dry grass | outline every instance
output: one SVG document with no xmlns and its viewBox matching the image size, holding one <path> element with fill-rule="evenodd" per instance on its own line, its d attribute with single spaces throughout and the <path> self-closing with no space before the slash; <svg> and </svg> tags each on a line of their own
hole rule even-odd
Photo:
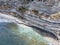
<svg viewBox="0 0 60 45">
<path fill-rule="evenodd" d="M 50 16 L 50 19 L 56 20 L 60 19 L 60 12 L 53 14 Z"/>
</svg>

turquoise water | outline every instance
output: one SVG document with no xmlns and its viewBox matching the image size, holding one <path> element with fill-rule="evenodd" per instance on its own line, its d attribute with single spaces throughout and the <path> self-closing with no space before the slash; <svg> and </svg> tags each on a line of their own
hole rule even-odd
<svg viewBox="0 0 60 45">
<path fill-rule="evenodd" d="M 34 31 L 33 30 L 33 29 L 22 24 L 9 23 L 4 22 L 0 22 L 0 45 L 48 45 L 49 44 L 48 41 L 47 41 L 40 35 Z"/>
</svg>

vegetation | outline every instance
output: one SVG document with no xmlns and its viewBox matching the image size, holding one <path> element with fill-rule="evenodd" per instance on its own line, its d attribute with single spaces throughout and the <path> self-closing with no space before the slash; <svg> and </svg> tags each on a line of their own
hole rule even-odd
<svg viewBox="0 0 60 45">
<path fill-rule="evenodd" d="M 24 12 L 29 9 L 26 8 L 24 7 L 19 7 L 18 10 L 22 12 Z"/>
<path fill-rule="evenodd" d="M 38 14 L 38 10 L 34 10 L 36 9 L 32 10 L 33 13 L 37 15 Z"/>
</svg>

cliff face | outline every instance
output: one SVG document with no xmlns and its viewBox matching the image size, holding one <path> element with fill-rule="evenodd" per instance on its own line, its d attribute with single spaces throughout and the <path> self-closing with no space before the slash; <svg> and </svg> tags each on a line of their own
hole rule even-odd
<svg viewBox="0 0 60 45">
<path fill-rule="evenodd" d="M 45 13 L 50 14 L 60 11 L 60 7 L 59 9 L 60 5 L 60 1 L 58 0 L 0 0 L 0 10 L 1 8 L 4 9 L 6 8 L 7 9 L 11 8 L 9 9 L 15 8 L 15 9 L 21 6 L 26 6 L 28 9 L 28 7 L 32 9 L 33 7 L 33 9 L 37 9 L 42 12 Z M 4 8 L 4 6 L 5 6 L 5 7 Z"/>
<path fill-rule="evenodd" d="M 49 19 L 51 16 L 49 15 L 59 12 L 60 8 L 59 8 L 60 6 L 59 5 L 60 5 L 60 1 L 59 0 L 0 0 L 0 12 L 2 12 L 2 13 L 7 13 L 12 15 L 16 17 L 19 17 L 20 18 L 20 16 L 26 19 L 22 19 L 25 20 L 25 21 L 28 20 L 28 26 L 30 23 L 31 25 L 39 27 L 39 28 L 46 29 L 46 31 L 48 31 L 51 32 L 51 30 L 50 29 L 52 29 L 53 30 L 52 27 L 55 28 L 55 27 L 58 27 L 59 28 L 59 26 L 57 25 L 57 23 L 60 23 L 59 21 L 51 20 Z M 48 28 L 47 27 L 50 27 L 49 30 L 47 30 Z M 57 26 L 53 26 L 53 25 L 57 25 Z M 33 13 L 35 11 L 35 14 Z M 32 12 L 31 14 L 30 12 Z M 55 34 L 54 32 L 53 34 Z M 37 11 L 37 14 L 36 14 Z M 56 24 L 53 24 L 56 23 Z M 51 26 L 48 26 L 51 25 Z M 27 12 L 29 12 L 27 13 Z M 41 17 L 39 18 L 39 17 Z M 33 21 L 33 20 L 35 20 Z M 49 23 L 49 22 L 51 22 Z M 40 24 L 38 25 L 38 24 Z M 29 14 L 28 14 L 29 13 Z M 34 23 L 34 24 L 33 23 Z M 42 24 L 42 25 L 41 25 Z M 55 30 L 55 29 L 54 29 Z M 59 29 L 58 29 L 59 30 Z"/>
</svg>

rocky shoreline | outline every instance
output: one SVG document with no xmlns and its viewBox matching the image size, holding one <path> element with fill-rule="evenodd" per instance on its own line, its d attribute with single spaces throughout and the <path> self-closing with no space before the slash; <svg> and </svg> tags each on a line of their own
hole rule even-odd
<svg viewBox="0 0 60 45">
<path fill-rule="evenodd" d="M 60 4 L 60 2 L 58 4 L 56 2 L 55 5 L 53 5 L 53 7 L 50 6 L 48 7 L 48 5 L 45 5 L 45 2 L 43 3 L 43 2 L 36 2 L 36 1 L 31 1 L 29 2 L 28 0 L 27 2 L 24 2 L 24 0 L 19 1 L 19 0 L 12 0 L 12 1 L 9 0 L 7 1 L 7 0 L 2 0 L 2 1 L 0 1 L 1 3 L 0 3 L 0 13 L 7 14 L 14 16 L 15 17 L 20 19 L 22 19 L 23 22 L 24 22 L 24 24 L 32 27 L 34 27 L 45 30 L 45 31 L 52 33 L 55 37 L 60 39 L 60 18 L 59 17 L 60 17 L 60 9 L 58 4 Z M 35 14 L 39 12 L 39 14 Z M 56 7 L 56 5 L 58 6 Z M 21 8 L 22 6 L 23 8 Z M 33 10 L 32 12 L 31 10 Z M 39 11 L 37 12 L 37 11 Z M 28 3 L 27 3 L 28 2 Z M 22 9 L 23 9 L 23 10 Z M 58 10 L 57 9 L 58 9 Z M 56 11 L 57 10 L 57 11 Z M 47 16 L 46 15 L 47 15 Z"/>
</svg>

